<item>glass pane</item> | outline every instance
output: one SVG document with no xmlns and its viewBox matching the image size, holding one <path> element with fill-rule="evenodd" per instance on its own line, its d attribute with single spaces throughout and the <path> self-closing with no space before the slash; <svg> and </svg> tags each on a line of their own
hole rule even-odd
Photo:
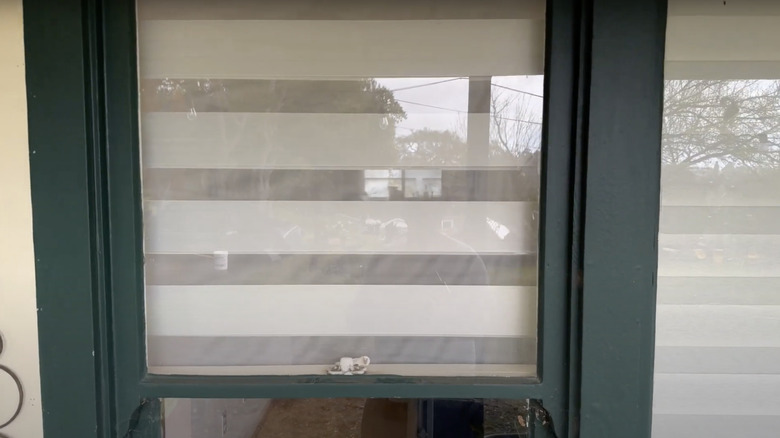
<svg viewBox="0 0 780 438">
<path fill-rule="evenodd" d="M 434 400 L 408 399 L 164 399 L 162 405 L 164 437 L 170 438 L 361 438 L 527 438 L 528 402 L 524 400 L 438 399 Z"/>
<path fill-rule="evenodd" d="M 714 2 L 671 0 L 669 6 L 663 140 L 662 195 L 659 246 L 659 264 L 653 437 L 658 438 L 689 437 L 776 437 L 780 428 L 780 54 L 777 43 L 780 36 L 780 5 L 768 1 Z"/>
<path fill-rule="evenodd" d="M 536 371 L 537 297 L 537 257 L 543 78 L 543 0 L 442 1 L 438 0 L 389 2 L 346 0 L 329 2 L 326 9 L 307 1 L 144 1 L 138 1 L 141 134 L 144 212 L 148 365 L 153 373 L 202 374 L 322 374 L 344 357 L 371 359 L 367 372 L 376 374 L 530 376 Z"/>
</svg>

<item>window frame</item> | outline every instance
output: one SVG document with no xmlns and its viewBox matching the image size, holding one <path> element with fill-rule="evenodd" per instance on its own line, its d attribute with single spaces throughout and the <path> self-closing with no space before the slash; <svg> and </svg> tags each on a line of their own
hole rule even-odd
<svg viewBox="0 0 780 438">
<path fill-rule="evenodd" d="M 539 398 L 555 420 L 560 437 L 649 437 L 652 394 L 662 92 L 666 1 L 547 0 L 545 86 L 539 268 L 538 378 L 363 376 L 159 376 L 146 373 L 143 300 L 143 261 L 141 226 L 134 1 L 24 0 L 29 130 L 44 427 L 47 436 L 120 437 L 132 426 L 135 436 L 155 436 L 159 397 L 278 398 L 282 397 Z"/>
</svg>

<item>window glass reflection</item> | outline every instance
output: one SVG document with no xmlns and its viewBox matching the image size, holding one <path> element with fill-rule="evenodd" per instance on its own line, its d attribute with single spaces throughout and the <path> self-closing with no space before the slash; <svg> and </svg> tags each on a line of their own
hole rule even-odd
<svg viewBox="0 0 780 438">
<path fill-rule="evenodd" d="M 365 2 L 338 0 L 323 8 L 303 0 L 265 2 L 164 0 L 138 2 L 138 22 L 148 364 L 154 374 L 322 374 L 343 357 L 371 357 L 368 374 L 527 376 L 536 372 L 538 216 L 543 95 L 544 1 L 526 0 Z"/>
<path fill-rule="evenodd" d="M 675 0 L 669 2 L 663 135 L 655 378 L 653 434 L 654 438 L 747 436 L 775 437 L 780 423 L 780 224 L 780 66 L 775 43 L 780 15 L 778 4 L 758 1 L 714 2 Z"/>
</svg>

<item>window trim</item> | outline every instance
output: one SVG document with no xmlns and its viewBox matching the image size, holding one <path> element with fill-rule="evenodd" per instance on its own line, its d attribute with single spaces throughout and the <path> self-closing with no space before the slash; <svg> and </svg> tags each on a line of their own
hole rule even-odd
<svg viewBox="0 0 780 438">
<path fill-rule="evenodd" d="M 155 436 L 157 397 L 476 397 L 541 399 L 556 420 L 559 436 L 606 437 L 649 436 L 651 411 L 658 197 L 660 186 L 660 147 L 665 1 L 549 0 L 546 24 L 545 113 L 540 251 L 539 379 L 367 376 L 221 377 L 147 376 L 144 354 L 143 285 L 138 150 L 134 6 L 132 1 L 24 0 L 24 13 L 31 168 L 45 432 L 54 436 L 122 437 L 130 424 L 150 427 L 142 436 Z M 645 170 L 628 172 L 613 165 L 616 153 L 626 168 Z M 632 111 L 615 111 L 633 98 Z"/>
<path fill-rule="evenodd" d="M 663 100 L 663 73 L 667 2 L 646 0 L 630 2 L 615 0 L 595 0 L 593 5 L 592 42 L 589 73 L 590 77 L 586 163 L 583 262 L 581 306 L 582 317 L 580 437 L 609 437 L 650 436 L 652 411 L 658 233 L 660 202 L 661 138 Z"/>
</svg>

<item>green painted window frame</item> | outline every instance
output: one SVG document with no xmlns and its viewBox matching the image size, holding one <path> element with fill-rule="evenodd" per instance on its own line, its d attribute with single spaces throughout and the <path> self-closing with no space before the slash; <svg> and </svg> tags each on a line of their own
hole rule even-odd
<svg viewBox="0 0 780 438">
<path fill-rule="evenodd" d="M 156 436 L 158 397 L 389 397 L 434 398 L 466 397 L 539 399 L 553 416 L 560 437 L 614 438 L 650 436 L 658 225 L 663 61 L 666 1 L 548 0 L 545 81 L 545 114 L 540 251 L 539 378 L 424 378 L 389 376 L 196 377 L 148 375 L 145 368 L 137 95 L 134 6 L 133 0 L 24 0 L 29 132 L 44 428 L 47 437 L 120 437 L 135 428 L 134 436 Z"/>
</svg>

